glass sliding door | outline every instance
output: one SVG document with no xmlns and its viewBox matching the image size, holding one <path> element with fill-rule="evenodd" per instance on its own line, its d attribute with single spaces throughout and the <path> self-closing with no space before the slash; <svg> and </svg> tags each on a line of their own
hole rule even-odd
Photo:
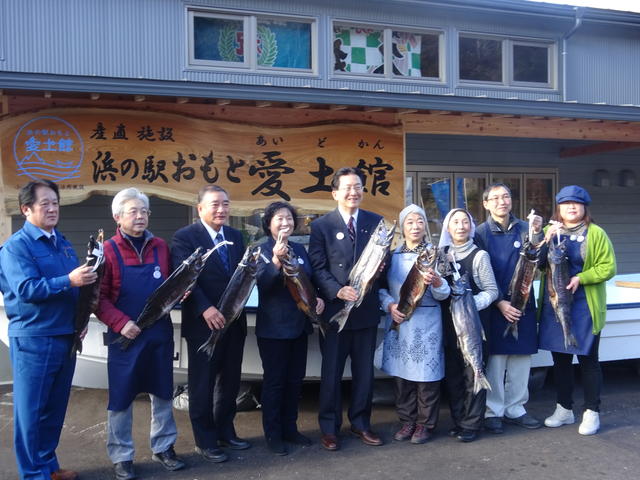
<svg viewBox="0 0 640 480">
<path fill-rule="evenodd" d="M 525 193 L 527 205 L 527 209 L 535 209 L 536 213 L 543 217 L 543 221 L 547 224 L 553 213 L 555 187 L 554 182 L 554 177 L 547 175 L 525 174 Z"/>
<path fill-rule="evenodd" d="M 454 175 L 455 181 L 455 197 L 454 206 L 457 208 L 464 208 L 470 212 L 476 224 L 482 223 L 485 220 L 486 216 L 482 201 L 482 194 L 487 184 L 487 174 L 481 173 L 457 173 Z"/>
<path fill-rule="evenodd" d="M 431 234 L 433 243 L 437 243 L 439 239 L 442 228 L 442 221 L 447 213 L 451 208 L 451 195 L 452 175 L 444 174 L 434 173 L 418 173 L 419 186 L 417 204 L 424 208 L 428 218 L 428 230 Z"/>
</svg>

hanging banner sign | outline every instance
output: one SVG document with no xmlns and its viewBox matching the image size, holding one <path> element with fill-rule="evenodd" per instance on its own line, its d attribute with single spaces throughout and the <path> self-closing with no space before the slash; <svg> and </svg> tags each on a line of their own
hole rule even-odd
<svg viewBox="0 0 640 480">
<path fill-rule="evenodd" d="M 206 184 L 218 184 L 230 193 L 233 215 L 245 215 L 276 200 L 288 201 L 304 212 L 332 210 L 336 205 L 331 196 L 330 181 L 335 170 L 346 166 L 359 168 L 365 178 L 363 208 L 377 212 L 392 221 L 404 206 L 404 155 L 403 134 L 400 127 L 385 127 L 348 123 L 338 123 L 299 127 L 268 127 L 192 118 L 176 114 L 108 109 L 70 109 L 66 108 L 17 116 L 0 121 L 2 178 L 4 183 L 6 207 L 11 214 L 18 211 L 17 190 L 31 179 L 42 178 L 53 180 L 60 185 L 63 203 L 77 203 L 93 193 L 112 194 L 126 187 L 134 186 L 147 193 L 190 205 L 195 204 L 197 191 Z"/>
</svg>

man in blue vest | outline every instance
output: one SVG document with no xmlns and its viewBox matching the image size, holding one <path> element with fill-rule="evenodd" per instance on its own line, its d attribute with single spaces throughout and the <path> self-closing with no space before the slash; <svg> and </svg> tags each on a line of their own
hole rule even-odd
<svg viewBox="0 0 640 480">
<path fill-rule="evenodd" d="M 9 322 L 10 355 L 13 369 L 14 419 L 14 438 L 16 458 L 21 479 L 53 480 L 76 480 L 77 472 L 60 469 L 55 451 L 57 447 L 67 407 L 76 358 L 72 350 L 75 327 L 74 319 L 79 287 L 95 282 L 97 275 L 87 266 L 78 267 L 78 260 L 71 245 L 56 228 L 59 217 L 59 194 L 57 185 L 49 180 L 37 180 L 29 183 L 19 191 L 20 210 L 26 219 L 23 227 L 10 237 L 0 250 L 0 289 L 4 296 L 5 309 Z"/>
<path fill-rule="evenodd" d="M 487 393 L 487 401 L 484 426 L 486 430 L 498 434 L 503 432 L 503 421 L 531 429 L 539 428 L 542 423 L 525 412 L 524 404 L 528 401 L 528 382 L 531 363 L 531 355 L 537 353 L 537 328 L 534 295 L 532 290 L 524 313 L 511 306 L 508 291 L 519 257 L 520 250 L 528 233 L 528 223 L 518 219 L 511 213 L 512 207 L 511 191 L 506 185 L 497 183 L 489 186 L 483 193 L 483 205 L 489 214 L 488 220 L 478 227 L 474 239 L 477 245 L 489 253 L 500 295 L 490 308 L 487 334 L 489 355 L 486 369 L 491 388 Z M 533 216 L 534 232 L 532 242 L 537 243 L 542 240 L 543 234 L 541 230 L 542 218 L 538 216 Z M 510 333 L 505 335 L 505 329 L 514 322 L 518 323 L 518 339 Z"/>
</svg>

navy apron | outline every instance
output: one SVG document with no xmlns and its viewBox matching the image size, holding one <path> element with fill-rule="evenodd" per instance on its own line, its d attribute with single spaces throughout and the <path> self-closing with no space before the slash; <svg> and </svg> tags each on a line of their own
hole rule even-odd
<svg viewBox="0 0 640 480">
<path fill-rule="evenodd" d="M 489 333 L 487 331 L 489 354 L 513 355 L 522 354 L 536 354 L 538 349 L 537 339 L 538 335 L 534 292 L 532 287 L 525 311 L 518 323 L 518 341 L 509 332 L 505 338 L 504 333 L 509 323 L 497 307 L 493 305 L 488 309 L 489 321 Z M 518 261 L 522 243 L 522 225 L 518 222 L 510 231 L 496 235 L 490 232 L 488 236 L 488 246 L 491 262 L 498 287 L 504 296 L 505 300 L 509 300 L 508 294 L 510 283 Z"/>
<path fill-rule="evenodd" d="M 139 393 L 149 393 L 167 400 L 172 398 L 173 388 L 173 329 L 168 315 L 149 328 L 143 330 L 129 346 L 127 350 L 122 350 L 119 344 L 111 343 L 121 335 L 109 329 L 107 335 L 108 345 L 109 410 L 116 411 L 126 410 Z M 118 248 L 113 240 L 109 240 L 117 257 L 121 276 L 120 292 L 115 306 L 135 321 L 143 309 L 147 299 L 164 280 L 163 274 L 154 276 L 154 272 L 161 272 L 158 256 L 157 248 L 154 248 L 154 262 L 149 264 L 125 265 Z"/>
<path fill-rule="evenodd" d="M 540 348 L 554 352 L 567 353 L 581 355 L 588 355 L 595 338 L 592 332 L 593 324 L 584 289 L 581 284 L 575 292 L 571 312 L 571 319 L 572 323 L 571 330 L 577 341 L 578 347 L 569 346 L 565 349 L 563 332 L 560 323 L 556 320 L 555 313 L 549 301 L 547 288 L 545 284 L 544 295 L 544 301 L 541 314 L 540 327 Z M 586 228 L 582 234 L 573 240 L 567 235 L 560 236 L 567 241 L 567 254 L 569 262 L 569 271 L 571 278 L 583 270 L 584 259 L 581 254 L 581 247 L 587 236 Z M 581 237 L 583 242 L 578 241 Z"/>
</svg>

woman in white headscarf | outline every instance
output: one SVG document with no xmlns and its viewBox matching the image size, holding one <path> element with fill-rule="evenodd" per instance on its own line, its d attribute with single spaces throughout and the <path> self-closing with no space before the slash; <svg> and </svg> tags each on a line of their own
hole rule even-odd
<svg viewBox="0 0 640 480">
<path fill-rule="evenodd" d="M 449 285 L 432 270 L 422 277 L 428 288 L 409 321 L 405 321 L 405 315 L 397 310 L 401 288 L 418 255 L 428 246 L 425 237 L 427 219 L 424 210 L 416 205 L 408 205 L 398 216 L 405 242 L 393 252 L 386 277 L 389 288 L 379 290 L 381 305 L 386 314 L 386 332 L 382 348 L 381 370 L 395 377 L 397 412 L 402 425 L 393 438 L 398 441 L 410 440 L 413 444 L 421 444 L 427 441 L 438 420 L 440 392 L 440 382 L 444 375 L 444 357 L 442 339 L 442 320 L 439 300 L 447 298 L 450 292 Z M 398 323 L 397 330 L 391 330 L 392 322 Z"/>
<path fill-rule="evenodd" d="M 448 299 L 443 305 L 443 323 L 445 354 L 445 383 L 450 405 L 451 414 L 454 426 L 448 434 L 464 442 L 470 442 L 475 440 L 483 424 L 486 406 L 486 389 L 474 394 L 474 374 L 470 365 L 466 365 L 457 344 L 457 338 L 449 309 Z M 488 253 L 478 248 L 473 242 L 475 227 L 471 214 L 466 210 L 458 208 L 450 211 L 444 219 L 442 233 L 438 247 L 445 253 L 447 259 L 451 264 L 452 271 L 457 269 L 461 276 L 467 272 L 476 308 L 480 312 L 485 309 L 497 298 L 499 293 Z M 486 359 L 486 351 L 482 357 Z"/>
</svg>

